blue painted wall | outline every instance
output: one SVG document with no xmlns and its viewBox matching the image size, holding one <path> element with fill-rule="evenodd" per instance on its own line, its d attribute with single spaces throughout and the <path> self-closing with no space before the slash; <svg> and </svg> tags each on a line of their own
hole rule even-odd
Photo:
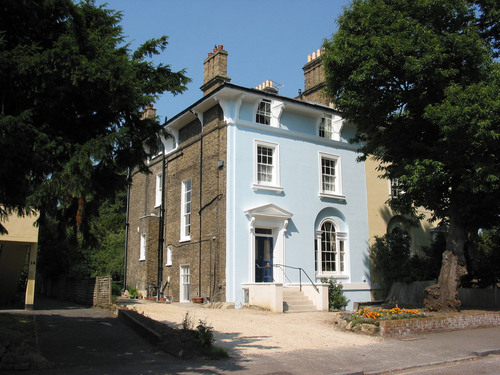
<svg viewBox="0 0 500 375">
<path fill-rule="evenodd" d="M 253 110 L 255 104 L 243 102 L 239 114 L 244 121 L 228 125 L 227 196 L 227 254 L 226 265 L 228 301 L 234 301 L 237 307 L 242 303 L 243 296 L 241 284 L 251 282 L 249 272 L 250 233 L 249 224 L 250 218 L 245 215 L 245 210 L 272 203 L 293 214 L 288 226 L 286 236 L 286 265 L 304 268 L 311 278 L 315 279 L 314 249 L 315 233 L 321 220 L 326 217 L 334 218 L 341 230 L 348 233 L 348 261 L 349 277 L 341 280 L 344 284 L 353 283 L 369 282 L 368 239 L 368 225 L 365 174 L 364 164 L 356 162 L 357 154 L 354 147 L 346 142 L 328 141 L 315 136 L 318 117 L 283 110 L 279 129 L 257 124 L 249 126 L 254 117 Z M 254 140 L 279 144 L 280 174 L 283 193 L 253 190 L 254 176 Z M 319 198 L 319 152 L 340 156 L 342 179 L 342 190 L 346 200 Z M 298 271 L 287 271 L 287 281 L 298 282 Z M 345 133 L 341 136 L 349 138 L 354 134 L 352 127 L 345 127 Z M 369 292 L 360 292 L 361 299 L 365 299 Z M 357 293 L 349 293 L 351 298 Z M 304 138 L 296 136 L 303 133 Z M 317 116 L 322 116 L 319 110 Z"/>
</svg>

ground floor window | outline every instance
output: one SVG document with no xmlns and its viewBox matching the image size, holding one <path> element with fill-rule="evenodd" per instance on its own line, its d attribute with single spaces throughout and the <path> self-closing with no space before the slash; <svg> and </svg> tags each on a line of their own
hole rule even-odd
<svg viewBox="0 0 500 375">
<path fill-rule="evenodd" d="M 330 220 L 326 220 L 322 222 L 320 229 L 316 234 L 315 249 L 316 272 L 323 276 L 346 274 L 346 244 L 347 234 L 343 232 L 338 231 L 334 221 Z"/>
<path fill-rule="evenodd" d="M 190 299 L 190 267 L 186 265 L 187 266 L 181 266 L 180 273 L 180 302 L 188 302 Z"/>
</svg>

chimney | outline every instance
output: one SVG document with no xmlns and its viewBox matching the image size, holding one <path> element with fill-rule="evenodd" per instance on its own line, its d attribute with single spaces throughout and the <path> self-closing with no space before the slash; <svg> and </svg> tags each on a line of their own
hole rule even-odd
<svg viewBox="0 0 500 375">
<path fill-rule="evenodd" d="M 322 61 L 322 57 L 323 49 L 318 49 L 307 56 L 307 63 L 303 66 L 304 76 L 304 90 L 302 94 L 302 99 L 326 105 L 330 105 L 331 100 L 325 96 L 322 90 L 325 84 L 325 76 Z"/>
<path fill-rule="evenodd" d="M 279 93 L 277 88 L 274 84 L 274 82 L 270 80 L 267 80 L 263 82 L 263 83 L 256 87 L 256 89 L 264 91 L 275 94 Z"/>
<path fill-rule="evenodd" d="M 143 109 L 141 116 L 141 120 L 148 118 L 155 118 L 156 116 L 156 111 L 157 111 L 153 106 L 153 104 L 149 104 L 148 106 Z"/>
<path fill-rule="evenodd" d="M 225 82 L 230 82 L 231 78 L 227 76 L 227 63 L 228 53 L 223 49 L 223 45 L 219 45 L 214 47 L 213 52 L 208 53 L 208 57 L 204 61 L 204 79 L 203 84 L 200 88 L 203 92 L 205 96 L 216 89 Z"/>
</svg>

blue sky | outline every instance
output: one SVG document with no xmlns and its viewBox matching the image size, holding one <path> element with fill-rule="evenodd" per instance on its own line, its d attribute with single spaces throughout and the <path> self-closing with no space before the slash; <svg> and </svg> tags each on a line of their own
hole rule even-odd
<svg viewBox="0 0 500 375">
<path fill-rule="evenodd" d="M 180 0 L 96 0 L 97 5 L 108 3 L 106 7 L 123 12 L 122 26 L 126 39 L 134 49 L 148 39 L 167 35 L 169 39 L 169 46 L 155 61 L 170 65 L 173 70 L 187 69 L 187 74 L 192 80 L 184 94 L 178 95 L 164 94 L 155 104 L 161 122 L 165 121 L 165 116 L 172 117 L 202 97 L 202 93 L 199 88 L 203 82 L 203 62 L 215 45 L 222 44 L 228 53 L 228 74 L 232 83 L 247 87 L 254 87 L 268 79 L 283 85 L 279 90 L 279 95 L 295 97 L 304 84 L 302 67 L 307 61 L 307 55 L 320 48 L 324 39 L 329 38 L 337 30 L 336 20 L 342 9 L 350 1 L 344 0 Z"/>
</svg>

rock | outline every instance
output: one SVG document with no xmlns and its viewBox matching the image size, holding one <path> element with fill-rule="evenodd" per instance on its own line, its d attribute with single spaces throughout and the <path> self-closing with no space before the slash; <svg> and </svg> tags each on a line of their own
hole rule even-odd
<svg viewBox="0 0 500 375">
<path fill-rule="evenodd" d="M 344 319 L 339 319 L 337 323 L 339 327 L 339 328 L 344 329 L 346 329 L 347 325 L 347 321 L 343 320 Z"/>
<path fill-rule="evenodd" d="M 372 335 L 378 333 L 379 329 L 380 328 L 372 324 L 361 324 L 360 326 L 361 332 L 366 333 Z"/>
<path fill-rule="evenodd" d="M 345 329 L 348 330 L 352 330 L 353 326 L 353 324 L 354 323 L 350 322 L 346 325 Z"/>
<path fill-rule="evenodd" d="M 353 327 L 352 328 L 351 330 L 354 332 L 360 332 L 361 330 L 361 325 L 359 324 Z"/>
</svg>

